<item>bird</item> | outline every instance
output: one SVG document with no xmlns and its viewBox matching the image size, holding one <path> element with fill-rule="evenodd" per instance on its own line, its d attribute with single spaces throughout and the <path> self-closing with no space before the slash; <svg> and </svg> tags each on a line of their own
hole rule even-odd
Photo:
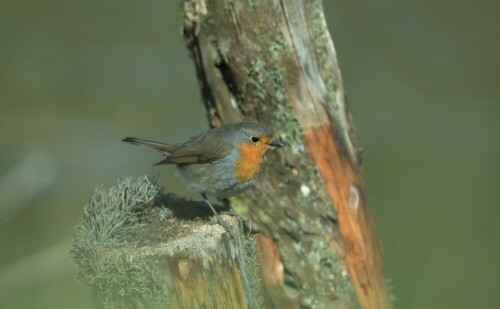
<svg viewBox="0 0 500 309">
<path fill-rule="evenodd" d="M 208 199 L 208 195 L 222 200 L 234 196 L 247 190 L 255 184 L 262 172 L 265 154 L 272 148 L 278 148 L 283 146 L 282 142 L 275 138 L 273 131 L 263 124 L 255 120 L 246 120 L 241 122 L 229 124 L 214 128 L 191 138 L 186 142 L 182 143 L 170 144 L 132 137 L 126 137 L 121 141 L 140 146 L 145 146 L 162 152 L 166 157 L 153 165 L 163 165 L 172 164 L 177 166 L 177 175 L 184 184 L 190 189 L 198 192 L 217 218 L 219 223 L 230 233 L 228 228 Z"/>
</svg>

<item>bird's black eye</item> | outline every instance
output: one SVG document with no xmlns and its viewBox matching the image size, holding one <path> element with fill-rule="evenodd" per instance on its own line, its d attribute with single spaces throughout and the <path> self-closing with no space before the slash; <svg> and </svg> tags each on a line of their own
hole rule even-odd
<svg viewBox="0 0 500 309">
<path fill-rule="evenodd" d="M 254 136 L 253 135 L 250 139 L 253 143 L 257 143 L 259 140 L 259 138 Z"/>
</svg>

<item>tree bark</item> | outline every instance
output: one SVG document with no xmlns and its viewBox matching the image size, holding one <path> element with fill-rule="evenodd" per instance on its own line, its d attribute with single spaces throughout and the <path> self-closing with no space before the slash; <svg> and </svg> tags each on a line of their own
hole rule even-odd
<svg viewBox="0 0 500 309">
<path fill-rule="evenodd" d="M 324 18 L 322 4 L 320 0 L 272 0 L 268 1 L 248 0 L 185 0 L 183 32 L 194 60 L 210 122 L 214 127 L 248 118 L 255 118 L 271 127 L 286 146 L 281 151 L 272 153 L 267 160 L 264 174 L 254 189 L 231 200 L 233 207 L 241 214 L 252 218 L 253 229 L 262 232 L 258 239 L 262 274 L 265 286 L 264 307 L 331 308 L 332 304 L 339 308 L 392 308 L 383 275 L 379 244 L 369 207 L 361 167 L 361 152 L 355 139 L 353 125 L 346 101 L 335 50 Z"/>
</svg>

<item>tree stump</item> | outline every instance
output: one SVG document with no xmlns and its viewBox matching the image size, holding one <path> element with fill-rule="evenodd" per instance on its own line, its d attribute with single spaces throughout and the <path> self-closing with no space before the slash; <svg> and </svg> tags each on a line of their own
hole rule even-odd
<svg viewBox="0 0 500 309">
<path fill-rule="evenodd" d="M 91 285 L 97 304 L 106 308 L 260 308 L 258 267 L 253 236 L 241 233 L 238 221 L 234 216 L 221 215 L 232 229 L 233 237 L 210 216 L 211 212 L 203 202 L 189 202 L 164 193 L 146 177 L 136 181 L 126 180 L 119 182 L 118 186 L 108 189 L 98 188 L 93 198 L 85 207 L 83 221 L 76 227 L 73 254 L 78 267 L 78 278 Z"/>
</svg>

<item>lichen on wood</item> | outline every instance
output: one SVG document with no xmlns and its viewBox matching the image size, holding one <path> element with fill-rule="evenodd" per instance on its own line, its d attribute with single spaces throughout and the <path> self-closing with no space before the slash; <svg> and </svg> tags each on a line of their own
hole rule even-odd
<svg viewBox="0 0 500 309">
<path fill-rule="evenodd" d="M 254 237 L 240 232 L 237 218 L 221 215 L 232 229 L 233 239 L 211 216 L 211 212 L 204 203 L 187 201 L 165 192 L 146 176 L 135 181 L 130 179 L 120 180 L 117 186 L 107 189 L 98 186 L 92 199 L 84 208 L 84 216 L 75 229 L 74 246 L 72 252 L 78 267 L 78 278 L 91 286 L 98 303 L 107 308 L 260 308 L 259 291 L 260 287 Z"/>
</svg>

